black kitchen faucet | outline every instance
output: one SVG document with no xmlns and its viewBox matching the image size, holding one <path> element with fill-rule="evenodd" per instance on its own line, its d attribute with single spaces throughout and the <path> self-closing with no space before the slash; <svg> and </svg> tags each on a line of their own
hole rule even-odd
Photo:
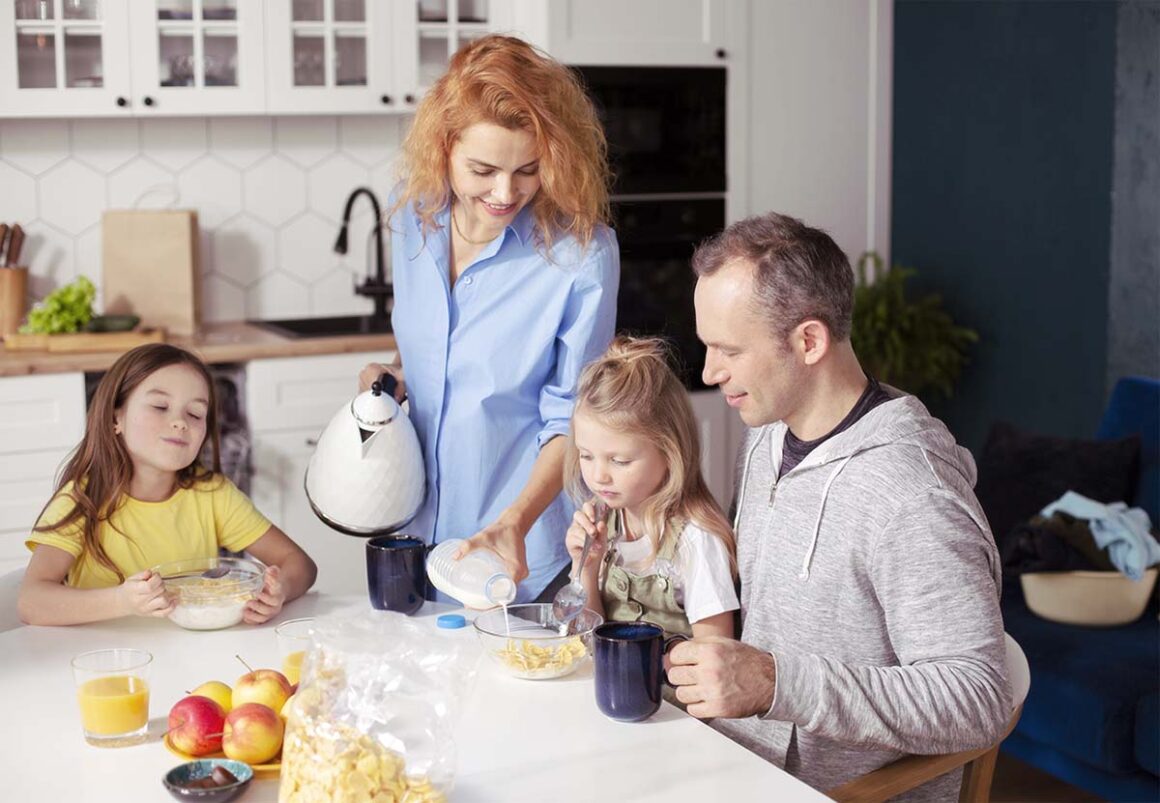
<svg viewBox="0 0 1160 803">
<path fill-rule="evenodd" d="M 346 254 L 348 250 L 348 230 L 353 204 L 358 196 L 365 195 L 369 198 L 374 212 L 375 266 L 374 276 L 368 276 L 363 282 L 355 287 L 355 293 L 371 298 L 374 303 L 373 320 L 386 320 L 388 316 L 387 311 L 387 303 L 393 292 L 392 285 L 385 280 L 385 270 L 382 228 L 384 224 L 380 204 L 372 190 L 366 187 L 358 187 L 348 196 L 343 213 L 342 226 L 334 247 L 335 253 Z"/>
</svg>

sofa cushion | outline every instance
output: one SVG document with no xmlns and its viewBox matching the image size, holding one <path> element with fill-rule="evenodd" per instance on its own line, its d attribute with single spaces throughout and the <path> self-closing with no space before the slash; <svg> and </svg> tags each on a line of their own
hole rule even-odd
<svg viewBox="0 0 1160 803">
<path fill-rule="evenodd" d="M 1023 736 L 1109 773 L 1126 773 L 1138 770 L 1137 736 L 1141 727 L 1150 728 L 1155 742 L 1155 715 L 1141 726 L 1137 720 L 1141 700 L 1160 691 L 1160 625 L 1154 600 L 1142 618 L 1129 625 L 1111 628 L 1087 628 L 1042 620 L 1027 609 L 1018 583 L 1004 583 L 1003 610 L 1005 629 L 1020 645 L 1028 659 L 1032 681 L 1017 730 Z"/>
<path fill-rule="evenodd" d="M 1141 767 L 1156 775 L 1160 775 L 1160 691 L 1156 691 L 1140 700 L 1137 709 L 1136 717 L 1135 752 L 1137 761 Z"/>
<path fill-rule="evenodd" d="M 976 494 L 988 518 L 996 542 L 1001 545 L 1010 531 L 1070 490 L 1100 502 L 1130 501 L 1133 497 L 1136 483 L 1139 442 L 1137 437 L 1103 441 L 1062 438 L 1027 434 L 1006 423 L 999 422 L 993 425 L 979 462 Z"/>
</svg>

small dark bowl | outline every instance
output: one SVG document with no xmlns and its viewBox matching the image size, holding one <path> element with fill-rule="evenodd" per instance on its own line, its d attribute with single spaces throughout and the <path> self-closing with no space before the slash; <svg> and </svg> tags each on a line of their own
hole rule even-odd
<svg viewBox="0 0 1160 803">
<path fill-rule="evenodd" d="M 163 778 L 163 784 L 173 797 L 180 801 L 199 801 L 203 803 L 223 803 L 234 799 L 250 784 L 254 774 L 252 768 L 244 762 L 221 758 L 212 758 L 189 761 L 172 768 Z M 236 783 L 208 789 L 186 787 L 182 784 L 211 776 L 215 766 L 223 766 L 239 779 Z"/>
<path fill-rule="evenodd" d="M 86 331 L 93 332 L 110 332 L 129 331 L 135 328 L 140 322 L 139 316 L 133 315 L 105 315 L 92 317 L 86 327 Z"/>
</svg>

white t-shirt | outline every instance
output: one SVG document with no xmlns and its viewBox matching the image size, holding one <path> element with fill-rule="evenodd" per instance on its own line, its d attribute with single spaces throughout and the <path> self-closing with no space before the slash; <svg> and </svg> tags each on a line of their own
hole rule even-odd
<svg viewBox="0 0 1160 803">
<path fill-rule="evenodd" d="M 676 601 L 684 610 L 690 624 L 724 612 L 739 609 L 739 603 L 730 569 L 728 551 L 721 539 L 690 522 L 681 535 L 674 561 L 657 560 L 649 562 L 652 546 L 648 538 L 643 537 L 630 541 L 622 539 L 617 543 L 618 554 L 617 565 L 640 577 L 656 573 L 674 582 Z"/>
</svg>

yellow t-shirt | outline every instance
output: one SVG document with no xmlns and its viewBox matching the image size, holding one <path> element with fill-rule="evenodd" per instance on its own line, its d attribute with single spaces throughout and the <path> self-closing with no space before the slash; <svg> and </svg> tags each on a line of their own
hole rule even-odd
<svg viewBox="0 0 1160 803">
<path fill-rule="evenodd" d="M 160 502 L 144 502 L 128 496 L 110 519 L 100 525 L 98 536 L 107 555 L 126 577 L 165 562 L 218 555 L 219 546 L 236 552 L 245 549 L 265 533 L 271 524 L 227 477 L 216 475 L 196 483 L 188 489 L 180 488 L 169 498 Z M 32 532 L 25 543 L 31 551 L 41 543 L 62 549 L 77 558 L 68 574 L 67 585 L 79 588 L 101 588 L 120 585 L 116 575 L 83 550 L 82 522 L 78 520 L 65 527 L 50 531 Z M 74 505 L 68 494 L 72 486 L 70 482 L 52 500 L 38 522 L 38 526 L 60 521 Z"/>
</svg>

